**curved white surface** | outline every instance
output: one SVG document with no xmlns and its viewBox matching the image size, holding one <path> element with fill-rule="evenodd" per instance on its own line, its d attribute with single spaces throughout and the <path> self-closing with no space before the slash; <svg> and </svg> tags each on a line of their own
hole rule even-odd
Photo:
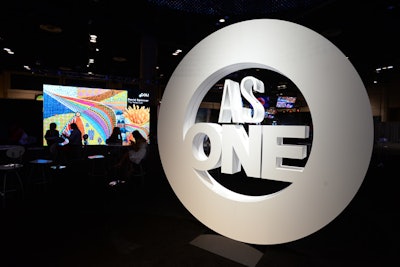
<svg viewBox="0 0 400 267">
<path fill-rule="evenodd" d="M 369 100 L 359 75 L 344 54 L 324 37 L 309 29 L 296 24 L 279 20 L 257 19 L 230 25 L 208 36 L 195 46 L 181 61 L 169 81 L 162 100 L 158 122 L 158 144 L 163 167 L 169 182 L 180 201 L 199 221 L 220 234 L 238 241 L 256 244 L 275 244 L 293 241 L 312 234 L 328 224 L 343 211 L 356 194 L 365 176 L 371 157 L 373 141 L 373 126 Z M 296 84 L 308 103 L 313 123 L 313 138 L 312 151 L 303 172 L 295 172 L 294 182 L 283 190 L 268 196 L 246 196 L 230 191 L 217 183 L 206 173 L 195 172 L 191 161 L 194 155 L 189 155 L 184 143 L 185 134 L 195 123 L 195 117 L 202 99 L 213 84 L 230 73 L 247 68 L 261 68 L 273 70 L 287 77 Z"/>
</svg>

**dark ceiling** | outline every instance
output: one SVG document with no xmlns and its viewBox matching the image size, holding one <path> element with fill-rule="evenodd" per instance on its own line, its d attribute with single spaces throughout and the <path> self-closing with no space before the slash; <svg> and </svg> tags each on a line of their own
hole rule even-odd
<svg viewBox="0 0 400 267">
<path fill-rule="evenodd" d="M 35 73 L 74 75 L 86 75 L 90 71 L 95 75 L 102 77 L 114 77 L 133 80 L 143 78 L 143 69 L 146 64 L 141 62 L 141 44 L 148 51 L 157 51 L 157 57 L 146 57 L 151 66 L 155 65 L 159 68 L 150 79 L 163 79 L 167 80 L 183 56 L 197 43 L 211 33 L 227 25 L 244 20 L 258 18 L 273 18 L 287 20 L 308 27 L 325 36 L 346 54 L 364 79 L 371 77 L 375 68 L 388 65 L 399 68 L 400 58 L 399 48 L 400 24 L 400 1 L 388 0 L 355 1 L 293 0 L 282 1 L 270 0 L 259 1 L 255 0 L 203 0 L 170 1 L 164 0 L 139 0 L 131 1 L 111 0 L 49 1 L 13 0 L 2 4 L 0 20 L 0 71 L 23 71 Z M 89 42 L 89 36 L 92 32 L 98 36 L 96 45 Z M 182 53 L 176 57 L 171 55 L 177 49 L 183 49 Z M 156 47 L 152 50 L 151 43 L 142 40 L 155 40 Z M 220 17 L 226 18 L 226 23 L 217 23 Z M 8 54 L 3 48 L 10 48 L 15 54 Z M 94 63 L 88 66 L 89 58 L 94 58 Z M 29 66 L 31 70 L 24 70 L 23 65 Z"/>
</svg>

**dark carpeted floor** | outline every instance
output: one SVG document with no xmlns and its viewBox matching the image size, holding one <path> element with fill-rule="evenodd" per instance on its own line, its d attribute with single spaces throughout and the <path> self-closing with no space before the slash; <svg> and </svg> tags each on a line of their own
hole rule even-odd
<svg viewBox="0 0 400 267">
<path fill-rule="evenodd" d="M 0 266 L 97 266 L 246 266 L 375 266 L 396 266 L 397 259 L 399 232 L 399 199 L 396 188 L 398 174 L 396 172 L 400 157 L 397 148 L 387 147 L 383 150 L 375 150 L 367 175 L 362 186 L 356 196 L 344 212 L 323 229 L 301 240 L 280 245 L 260 246 L 239 243 L 214 233 L 191 215 L 181 204 L 171 189 L 163 172 L 156 152 L 149 158 L 146 178 L 143 184 L 138 180 L 120 186 L 112 187 L 107 185 L 106 177 L 94 177 L 87 174 L 88 161 L 81 161 L 73 164 L 62 170 L 51 170 L 52 182 L 46 189 L 41 186 L 33 186 L 26 188 L 24 200 L 10 198 L 1 211 Z M 194 241 L 202 237 L 209 238 L 207 242 L 216 242 L 209 247 L 227 245 L 224 254 L 200 245 Z"/>
</svg>

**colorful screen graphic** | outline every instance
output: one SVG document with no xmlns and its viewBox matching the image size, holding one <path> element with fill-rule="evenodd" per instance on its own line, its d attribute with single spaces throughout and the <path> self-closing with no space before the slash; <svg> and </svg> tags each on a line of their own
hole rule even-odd
<svg viewBox="0 0 400 267">
<path fill-rule="evenodd" d="M 128 141 L 132 139 L 131 134 L 134 130 L 138 130 L 147 140 L 150 144 L 150 95 L 148 92 L 144 92 L 138 89 L 134 90 L 130 90 L 128 98 L 128 105 L 123 113 L 123 117 L 125 120 L 124 127 L 127 132 L 127 139 Z M 121 128 L 122 132 L 123 130 L 122 126 Z"/>
<path fill-rule="evenodd" d="M 71 123 L 75 122 L 82 133 L 88 135 L 88 145 L 96 145 L 105 144 L 105 140 L 108 138 L 112 131 L 113 127 L 121 125 L 122 122 L 128 126 L 132 123 L 123 117 L 127 109 L 127 90 L 89 88 L 69 86 L 51 85 L 44 84 L 43 87 L 43 137 L 51 122 L 55 122 L 60 133 L 68 131 Z M 125 137 L 126 142 L 132 129 L 128 127 L 124 127 Z M 45 139 L 42 143 L 46 145 Z"/>
<path fill-rule="evenodd" d="M 277 109 L 278 108 L 294 108 L 294 106 L 296 101 L 296 97 L 290 96 L 278 96 L 276 104 Z"/>
</svg>

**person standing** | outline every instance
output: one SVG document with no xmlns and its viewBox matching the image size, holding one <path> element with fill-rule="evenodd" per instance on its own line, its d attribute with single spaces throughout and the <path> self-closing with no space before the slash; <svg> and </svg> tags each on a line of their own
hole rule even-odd
<svg viewBox="0 0 400 267">
<path fill-rule="evenodd" d="M 58 143 L 63 141 L 61 137 L 60 139 L 60 134 L 58 130 L 57 129 L 57 125 L 54 121 L 49 124 L 49 128 L 46 132 L 44 137 L 46 141 L 48 148 L 49 153 L 50 151 L 50 156 L 55 160 L 57 159 L 58 151 Z"/>
<path fill-rule="evenodd" d="M 60 134 L 58 130 L 57 129 L 57 125 L 55 122 L 51 122 L 49 125 L 49 129 L 46 131 L 45 136 L 44 135 L 47 144 L 50 148 L 53 144 L 57 144 L 60 139 Z"/>
</svg>

